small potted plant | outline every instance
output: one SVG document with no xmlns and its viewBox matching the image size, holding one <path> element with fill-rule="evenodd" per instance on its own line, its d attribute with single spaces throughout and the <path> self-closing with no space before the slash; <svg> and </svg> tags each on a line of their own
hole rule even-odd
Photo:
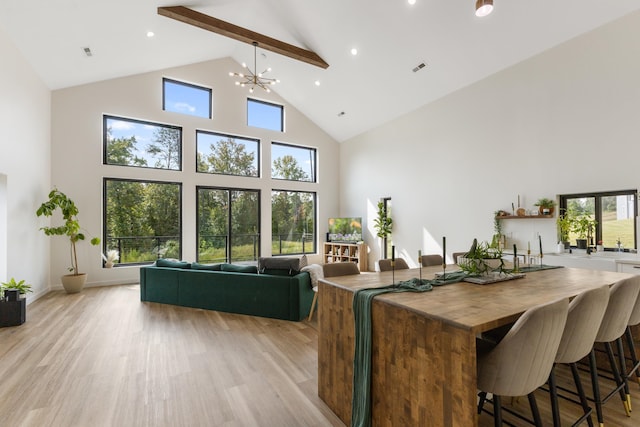
<svg viewBox="0 0 640 427">
<path fill-rule="evenodd" d="M 81 291 L 86 281 L 86 273 L 79 273 L 77 256 L 76 243 L 85 239 L 77 217 L 79 211 L 73 200 L 72 200 L 65 194 L 55 188 L 48 194 L 48 200 L 42 203 L 36 212 L 37 216 L 42 216 L 51 217 L 58 209 L 61 212 L 63 221 L 61 225 L 40 227 L 47 236 L 67 236 L 71 247 L 71 266 L 69 270 L 72 274 L 63 275 L 61 279 L 64 288 L 67 293 L 75 293 Z M 95 237 L 90 240 L 91 245 L 97 245 L 101 242 L 99 238 Z"/>
<path fill-rule="evenodd" d="M 596 221 L 588 216 L 586 215 L 582 215 L 573 220 L 573 227 L 572 231 L 576 233 L 577 237 L 576 241 L 578 249 L 587 249 L 588 243 L 588 238 L 591 238 L 594 229 L 596 225 Z"/>
<path fill-rule="evenodd" d="M 478 276 L 482 275 L 486 275 L 495 270 L 502 271 L 504 264 L 502 257 L 502 250 L 499 248 L 491 248 L 487 242 L 478 242 L 477 239 L 474 239 L 470 250 L 462 256 L 458 257 L 458 264 L 461 269 L 470 275 Z"/>
<path fill-rule="evenodd" d="M 558 233 L 559 241 L 564 244 L 564 249 L 569 249 L 570 247 L 569 234 L 574 227 L 574 215 L 570 210 L 564 209 L 564 212 L 561 212 L 556 221 L 558 229 Z"/>
<path fill-rule="evenodd" d="M 539 207 L 539 214 L 542 215 L 553 215 L 556 202 L 553 200 L 546 198 L 541 198 L 533 205 Z"/>
<path fill-rule="evenodd" d="M 116 250 L 111 250 L 107 251 L 106 256 L 102 253 L 102 257 L 105 263 L 105 268 L 112 268 L 114 265 L 119 259 L 119 252 Z"/>
<path fill-rule="evenodd" d="M 32 292 L 30 284 L 25 284 L 25 280 L 21 280 L 18 282 L 12 277 L 9 281 L 0 283 L 0 298 L 5 297 L 5 291 L 13 290 L 18 292 L 22 296 L 29 292 Z"/>
</svg>

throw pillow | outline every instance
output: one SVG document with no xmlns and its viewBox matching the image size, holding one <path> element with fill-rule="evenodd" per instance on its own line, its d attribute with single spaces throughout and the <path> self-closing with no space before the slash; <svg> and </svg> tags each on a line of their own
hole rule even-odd
<svg viewBox="0 0 640 427">
<path fill-rule="evenodd" d="M 172 259 L 167 259 L 161 258 L 157 260 L 156 259 L 155 265 L 159 267 L 165 267 L 176 268 L 189 269 L 191 265 L 190 264 L 189 262 L 184 261 L 180 261 Z"/>
<path fill-rule="evenodd" d="M 257 273 L 257 267 L 252 265 L 227 264 L 222 264 L 221 266 L 221 270 L 224 271 L 230 272 L 251 273 Z"/>
<path fill-rule="evenodd" d="M 202 264 L 195 262 L 194 261 L 191 265 L 191 269 L 201 270 L 220 271 L 221 271 L 221 264 Z"/>
</svg>

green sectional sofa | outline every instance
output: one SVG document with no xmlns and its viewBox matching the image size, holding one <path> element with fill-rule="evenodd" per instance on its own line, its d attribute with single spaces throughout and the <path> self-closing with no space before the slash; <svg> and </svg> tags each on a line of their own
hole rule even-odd
<svg viewBox="0 0 640 427">
<path fill-rule="evenodd" d="M 231 264 L 204 265 L 195 263 L 177 262 L 163 262 L 153 266 L 140 267 L 140 289 L 142 301 L 153 302 L 243 314 L 296 321 L 302 320 L 308 315 L 314 294 L 308 272 L 289 275 L 289 271 L 264 271 L 258 275 L 256 266 L 240 266 Z"/>
</svg>

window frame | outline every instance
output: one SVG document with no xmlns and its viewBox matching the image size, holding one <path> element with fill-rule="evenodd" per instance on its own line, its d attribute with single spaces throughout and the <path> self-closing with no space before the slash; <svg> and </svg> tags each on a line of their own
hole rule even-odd
<svg viewBox="0 0 640 427">
<path fill-rule="evenodd" d="M 276 145 L 293 148 L 309 150 L 313 155 L 313 163 L 311 169 L 311 175 L 310 180 L 306 181 L 274 177 L 272 172 L 270 177 L 275 180 L 283 181 L 296 182 L 300 182 L 317 183 L 317 148 L 300 145 L 290 143 L 280 142 L 271 140 L 271 146 Z M 271 170 L 273 170 L 273 161 L 274 163 L 273 148 L 271 151 Z"/>
<path fill-rule="evenodd" d="M 178 201 L 179 208 L 178 217 L 179 225 L 178 223 L 179 231 L 178 241 L 180 242 L 179 249 L 179 259 L 182 259 L 183 247 L 183 182 L 140 179 L 135 179 L 116 177 L 103 177 L 103 191 L 102 200 L 103 204 L 102 209 L 102 219 L 103 223 L 102 230 L 102 253 L 106 255 L 107 249 L 107 243 L 108 239 L 107 232 L 107 181 L 130 182 L 177 185 L 179 190 L 178 193 L 179 200 Z M 155 261 L 144 262 L 124 263 L 119 262 L 114 264 L 114 267 L 121 267 L 147 265 L 152 265 Z M 103 268 L 104 266 L 104 259 L 103 261 Z"/>
<path fill-rule="evenodd" d="M 313 243 L 311 251 L 304 251 L 304 238 L 303 241 L 303 252 L 288 253 L 284 253 L 280 250 L 276 255 L 272 249 L 272 256 L 285 256 L 311 254 L 317 253 L 318 249 L 318 200 L 317 191 L 294 190 L 290 189 L 274 188 L 271 191 L 271 224 L 270 247 L 273 248 L 273 238 L 274 234 L 273 219 L 273 192 L 302 193 L 311 194 L 313 199 L 313 216 L 314 214 L 313 223 Z"/>
<path fill-rule="evenodd" d="M 246 122 L 248 127 L 249 127 L 283 133 L 285 132 L 285 110 L 284 105 L 249 97 L 248 96 L 246 106 Z M 250 110 L 249 105 L 251 102 L 277 108 L 280 110 L 280 123 L 279 130 L 250 124 Z"/>
<path fill-rule="evenodd" d="M 602 198 L 613 196 L 634 196 L 633 229 L 634 248 L 630 248 L 637 250 L 637 227 L 638 205 L 638 189 L 629 189 L 627 190 L 622 190 L 584 193 L 566 194 L 559 195 L 559 215 L 566 211 L 568 199 L 589 198 L 594 198 L 594 217 L 597 222 L 595 228 L 595 242 L 602 240 Z M 612 251 L 617 250 L 617 248 L 605 247 L 604 251 Z M 624 252 L 629 252 L 629 248 L 624 248 Z M 577 246 L 571 245 L 572 249 Z"/>
<path fill-rule="evenodd" d="M 231 176 L 251 178 L 261 178 L 261 148 L 262 142 L 259 138 L 251 137 L 247 137 L 225 133 L 200 129 L 196 129 L 195 142 L 195 172 L 204 174 L 213 175 Z M 198 138 L 199 134 L 203 134 L 214 135 L 222 137 L 227 137 L 233 139 L 241 139 L 256 142 L 256 175 L 241 175 L 228 173 L 199 171 L 198 168 Z"/>
<path fill-rule="evenodd" d="M 165 112 L 180 114 L 188 116 L 211 120 L 213 117 L 213 92 L 212 88 L 210 88 L 191 83 L 186 82 L 166 77 L 162 77 L 162 111 L 167 111 Z M 178 85 L 187 87 L 188 88 L 200 90 L 204 92 L 208 92 L 209 99 L 207 104 L 208 106 L 208 116 L 203 116 L 192 114 L 184 113 L 176 111 L 166 109 L 166 87 L 165 85 L 167 82 Z"/>
<path fill-rule="evenodd" d="M 232 192 L 241 191 L 251 192 L 257 194 L 257 199 L 258 209 L 257 213 L 258 217 L 257 226 L 257 252 L 254 261 L 257 261 L 261 255 L 261 234 L 262 212 L 261 206 L 262 192 L 260 189 L 250 188 L 243 188 L 222 186 L 196 185 L 195 199 L 196 231 L 196 262 L 200 262 L 200 246 L 199 242 L 200 236 L 200 219 L 199 190 L 211 190 Z M 232 228 L 233 222 L 232 213 L 233 207 L 230 201 L 228 211 L 228 228 L 229 232 L 225 248 L 226 256 L 224 262 L 233 263 L 232 252 Z M 238 261 L 242 263 L 247 261 Z"/>
<path fill-rule="evenodd" d="M 183 171 L 183 127 L 181 126 L 161 123 L 144 120 L 106 114 L 103 114 L 103 134 L 102 138 L 103 156 L 102 165 L 121 167 L 131 167 L 145 169 L 172 171 Z M 109 163 L 107 161 L 107 144 L 108 128 L 107 123 L 108 119 L 133 123 L 142 125 L 173 129 L 177 130 L 179 133 L 179 147 L 178 152 L 179 154 L 178 169 L 160 168 L 153 166 L 143 166 L 127 164 Z"/>
</svg>

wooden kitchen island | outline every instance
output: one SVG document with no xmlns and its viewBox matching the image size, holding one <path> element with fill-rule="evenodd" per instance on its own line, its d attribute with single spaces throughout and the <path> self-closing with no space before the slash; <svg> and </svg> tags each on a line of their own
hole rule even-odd
<svg viewBox="0 0 640 427">
<path fill-rule="evenodd" d="M 570 298 L 585 290 L 614 283 L 632 275 L 623 273 L 565 268 L 529 272 L 524 278 L 485 285 L 479 285 L 463 282 L 436 287 L 430 292 L 383 294 L 374 299 L 372 309 L 372 352 L 371 389 L 373 426 L 467 427 L 477 425 L 476 404 L 476 334 L 513 322 L 525 311 L 531 307 L 561 298 Z M 353 293 L 359 289 L 391 285 L 392 272 L 326 278 L 319 282 L 318 305 L 318 394 L 346 425 L 350 425 L 354 347 L 354 321 L 352 307 Z M 395 271 L 395 282 L 418 277 L 419 269 Z M 422 268 L 422 277 L 431 280 L 441 267 Z"/>
</svg>

